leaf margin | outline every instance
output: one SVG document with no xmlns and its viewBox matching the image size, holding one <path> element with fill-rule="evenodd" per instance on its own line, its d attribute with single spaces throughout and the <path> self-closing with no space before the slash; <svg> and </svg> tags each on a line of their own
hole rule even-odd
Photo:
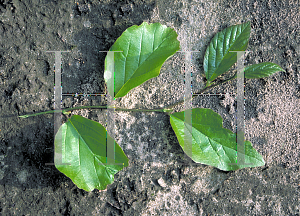
<svg viewBox="0 0 300 216">
<path fill-rule="evenodd" d="M 108 185 L 113 183 L 115 174 L 123 169 L 129 165 L 129 160 L 120 146 L 115 142 L 115 149 L 119 154 L 123 152 L 124 157 L 119 160 L 117 159 L 117 155 L 115 155 L 115 163 L 118 165 L 112 164 L 114 165 L 108 165 L 104 168 L 111 170 L 111 173 L 105 172 L 109 175 L 107 177 L 111 179 L 103 179 L 102 185 L 98 175 L 99 184 L 94 184 L 86 180 L 86 175 L 82 174 L 81 165 L 79 171 L 72 171 L 72 165 L 74 170 L 78 165 L 67 159 L 65 157 L 70 158 L 71 155 L 66 155 L 66 144 L 66 139 L 63 135 L 67 136 L 67 128 L 73 125 L 71 122 L 75 120 L 75 121 L 79 119 L 83 120 L 87 122 L 92 122 L 92 124 L 97 125 L 101 128 L 101 132 L 106 134 L 105 144 L 106 146 L 106 140 L 108 135 L 112 139 L 103 126 L 99 123 L 83 117 L 78 115 L 74 115 L 60 127 L 58 133 L 56 134 L 54 143 L 55 145 L 55 149 L 54 162 L 55 166 L 59 171 L 72 180 L 72 181 L 77 187 L 86 191 L 91 191 L 95 189 L 102 190 L 106 189 Z M 90 148 L 93 155 L 93 159 L 89 158 L 85 161 L 91 160 L 101 162 L 103 165 L 103 161 L 107 161 L 106 157 L 99 155 L 95 155 Z M 60 146 L 56 143 L 61 139 L 57 136 L 61 131 L 62 135 L 62 141 L 65 140 L 65 142 Z M 61 159 L 63 164 L 57 164 L 57 158 L 58 160 L 57 154 L 60 154 L 60 149 L 62 155 Z M 97 175 L 101 172 L 101 168 L 95 171 Z M 75 134 L 71 134 L 71 138 L 77 139 Z M 71 127 L 71 133 L 73 133 L 76 129 L 75 125 L 73 128 L 73 131 Z M 71 163 L 70 165 L 64 165 L 64 163 Z M 123 163 L 123 166 L 117 164 L 119 163 Z M 71 154 L 68 151 L 67 154 Z M 82 181 L 86 181 L 83 184 Z M 62 149 L 57 148 L 59 147 Z"/>
<path fill-rule="evenodd" d="M 171 38 L 171 42 L 165 46 L 162 46 L 173 50 L 169 52 L 168 56 L 162 58 L 166 60 L 164 60 L 160 63 L 155 68 L 151 70 L 153 74 L 149 73 L 149 71 L 139 76 L 136 76 L 136 71 L 139 69 L 140 65 L 138 67 L 132 75 L 131 74 L 132 79 L 130 78 L 124 83 L 120 89 L 116 89 L 116 71 L 114 77 L 114 97 L 117 98 L 125 96 L 133 89 L 141 85 L 147 81 L 158 76 L 159 76 L 162 65 L 177 52 L 180 48 L 180 43 L 177 38 L 178 36 L 177 32 L 172 28 L 162 24 L 158 22 L 154 23 L 143 22 L 141 25 L 134 25 L 126 29 L 110 48 L 109 51 L 121 51 L 121 50 L 123 44 L 122 40 L 130 35 L 133 35 L 142 28 L 142 36 L 146 28 L 159 28 L 163 29 L 162 35 L 167 34 Z M 111 77 L 106 74 L 109 73 L 106 69 L 107 61 L 107 55 L 105 59 L 105 64 L 104 77 L 109 77 Z M 162 47 L 156 47 L 156 50 L 151 52 L 151 55 L 158 49 Z M 125 77 L 126 75 L 126 71 L 124 71 L 124 74 L 120 74 Z M 151 58 L 162 59 L 157 57 L 155 56 Z M 115 61 L 119 59 L 117 58 L 115 54 Z M 156 62 L 160 62 L 162 60 L 156 60 Z M 160 45 L 165 42 L 164 40 Z M 107 83 L 106 78 L 105 78 L 105 82 Z M 158 55 L 161 55 L 161 51 Z M 124 55 L 122 52 L 120 54 Z M 146 69 L 147 71 L 147 66 Z"/>
<path fill-rule="evenodd" d="M 249 155 L 254 154 L 258 157 L 252 157 L 254 158 L 258 161 L 262 162 L 261 163 L 257 162 L 257 164 L 253 165 L 231 165 L 227 164 L 227 168 L 220 165 L 223 162 L 219 160 L 214 160 L 216 164 L 211 164 L 211 159 L 210 159 L 206 161 L 196 161 L 194 156 L 194 152 L 193 151 L 192 156 L 187 154 L 188 153 L 184 151 L 184 128 L 182 128 L 178 129 L 175 122 L 176 118 L 178 119 L 185 124 L 184 120 L 184 111 L 180 112 L 176 113 L 170 114 L 170 122 L 173 130 L 181 147 L 183 150 L 194 162 L 212 166 L 224 171 L 233 171 L 249 167 L 255 167 L 264 166 L 265 162 L 262 156 L 256 150 L 253 146 L 251 142 L 247 140 L 245 142 L 245 151 L 248 150 Z M 201 112 L 207 110 L 210 114 L 214 115 L 217 120 L 212 120 L 212 118 L 206 119 L 211 121 L 211 125 L 215 122 L 220 126 L 218 126 L 223 132 L 227 132 L 229 136 L 232 136 L 231 139 L 236 139 L 236 134 L 229 130 L 223 127 L 223 120 L 221 116 L 217 113 L 210 109 L 206 108 L 193 108 L 192 111 L 192 120 L 193 118 L 193 110 L 201 110 Z M 177 116 L 175 115 L 182 116 L 179 118 L 175 117 Z M 188 126 L 192 127 L 191 125 Z M 233 163 L 233 161 L 230 162 Z M 193 126 L 193 121 L 192 124 Z M 181 133 L 182 135 L 179 134 Z M 247 153 L 246 151 L 245 154 Z M 193 144 L 194 145 L 194 141 Z M 194 147 L 193 148 L 194 151 Z"/>
<path fill-rule="evenodd" d="M 251 29 L 251 22 L 249 21 L 244 23 L 230 26 L 217 33 L 210 42 L 205 52 L 203 63 L 204 72 L 206 77 L 207 81 L 206 87 L 210 86 L 213 81 L 219 76 L 227 72 L 237 61 L 237 53 L 235 52 L 230 53 L 229 51 L 244 51 L 247 49 L 249 41 Z M 228 33 L 228 31 L 232 33 L 234 31 L 241 31 L 237 39 L 232 42 L 224 54 L 224 48 L 223 51 L 222 57 L 222 60 L 217 63 L 216 59 L 218 55 L 218 51 L 221 52 L 221 51 L 217 49 L 224 47 L 226 37 L 226 33 Z M 235 43 L 240 40 L 243 40 L 244 44 L 238 48 L 237 48 Z M 210 67 L 211 63 L 215 65 L 215 69 L 211 75 Z M 229 66 L 224 63 L 224 58 L 229 58 L 230 62 Z M 217 45 L 222 42 L 221 46 Z M 233 49 L 240 49 L 238 50 L 231 50 Z M 220 72 L 216 73 L 219 69 Z M 215 50 L 215 56 L 213 53 Z M 217 67 L 215 64 L 218 64 Z"/>
</svg>

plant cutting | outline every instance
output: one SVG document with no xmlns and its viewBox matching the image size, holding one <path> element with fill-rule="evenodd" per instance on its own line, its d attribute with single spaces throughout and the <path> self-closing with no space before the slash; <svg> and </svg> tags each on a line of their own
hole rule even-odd
<svg viewBox="0 0 300 216">
<path fill-rule="evenodd" d="M 55 152 L 54 161 L 56 168 L 67 176 L 80 188 L 89 191 L 94 189 L 103 190 L 114 181 L 114 175 L 128 165 L 129 160 L 119 145 L 115 141 L 115 164 L 107 164 L 107 139 L 111 138 L 105 127 L 99 123 L 77 115 L 73 115 L 59 129 L 61 136 L 55 136 Z M 140 26 L 134 25 L 125 30 L 108 51 L 123 51 L 114 53 L 114 76 L 108 64 L 108 55 L 105 59 L 105 65 L 104 78 L 106 83 L 114 82 L 114 92 L 108 89 L 108 93 L 114 98 L 124 97 L 128 92 L 152 78 L 157 77 L 164 62 L 175 54 L 180 48 L 180 44 L 177 38 L 177 34 L 173 29 L 159 23 L 150 24 L 143 22 Z M 265 162 L 262 157 L 252 146 L 251 142 L 245 141 L 245 151 L 240 153 L 244 155 L 246 163 L 252 163 L 252 165 L 229 165 L 236 162 L 237 147 L 236 134 L 229 130 L 224 128 L 222 117 L 211 109 L 201 108 L 191 108 L 192 124 L 186 124 L 184 117 L 185 111 L 172 113 L 173 107 L 185 101 L 180 101 L 163 109 L 135 109 L 115 108 L 116 111 L 162 112 L 170 117 L 170 123 L 184 152 L 195 162 L 212 166 L 225 171 L 230 171 L 250 167 L 264 166 Z M 207 82 L 205 88 L 198 92 L 201 93 L 216 86 L 237 78 L 237 74 L 219 83 L 214 83 L 215 79 L 228 71 L 237 61 L 237 53 L 232 51 L 246 51 L 250 35 L 250 21 L 242 24 L 228 27 L 216 34 L 206 49 L 203 66 Z M 279 71 L 284 71 L 279 65 L 269 62 L 244 67 L 244 77 L 250 79 L 260 78 L 269 76 Z M 184 130 L 188 130 L 192 138 L 192 152 L 187 152 L 184 148 Z M 112 107 L 106 106 L 84 106 L 64 109 L 61 113 L 65 114 L 77 109 L 106 109 Z M 44 114 L 58 112 L 54 110 L 44 112 L 18 116 L 24 118 Z M 69 163 L 66 165 L 57 163 L 57 154 L 61 154 L 63 163 Z"/>
</svg>

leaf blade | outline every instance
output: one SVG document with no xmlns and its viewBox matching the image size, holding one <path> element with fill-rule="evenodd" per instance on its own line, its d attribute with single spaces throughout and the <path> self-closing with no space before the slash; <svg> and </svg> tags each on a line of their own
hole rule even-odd
<svg viewBox="0 0 300 216">
<path fill-rule="evenodd" d="M 110 49 L 110 51 L 122 51 L 124 52 L 114 54 L 115 56 L 114 60 L 115 66 L 114 84 L 115 89 L 114 96 L 116 98 L 125 96 L 130 90 L 140 85 L 150 79 L 159 75 L 161 67 L 165 61 L 173 55 L 180 47 L 179 42 L 177 39 L 177 34 L 174 30 L 159 23 L 155 23 L 149 24 L 144 22 L 139 26 L 135 25 L 125 30 L 121 36 L 116 41 Z M 105 70 L 104 75 L 106 83 L 112 78 L 112 73 L 108 68 L 108 61 L 106 56 L 105 61 Z M 114 93 L 108 92 L 112 95 Z"/>
<path fill-rule="evenodd" d="M 230 69 L 230 68 L 237 60 L 237 52 L 229 52 L 232 51 L 245 51 L 247 48 L 251 29 L 250 25 L 250 21 L 245 23 L 238 25 L 231 26 L 217 33 L 211 41 L 205 52 L 204 60 L 203 65 L 208 85 L 216 78 Z"/>
<path fill-rule="evenodd" d="M 262 63 L 256 64 L 245 67 L 245 73 L 244 77 L 250 79 L 261 78 L 270 76 L 275 73 L 279 71 L 286 71 L 283 69 L 278 65 L 274 63 L 268 62 L 264 62 Z"/>
<path fill-rule="evenodd" d="M 243 153 L 245 157 L 245 163 L 254 163 L 254 165 L 229 165 L 229 163 L 236 163 L 236 134 L 227 129 L 223 128 L 221 116 L 209 109 L 195 108 L 192 111 L 192 125 L 185 124 L 184 119 L 184 111 L 176 113 L 170 115 L 170 122 L 173 129 L 183 150 L 184 150 L 184 128 L 187 128 L 192 137 L 192 156 L 189 151 L 185 151 L 190 158 L 196 162 L 213 166 L 226 171 L 235 170 L 247 167 L 264 166 L 264 161 L 261 155 L 254 149 L 249 141 L 245 141 L 245 153 Z"/>
<path fill-rule="evenodd" d="M 55 157 L 54 159 L 56 168 L 70 178 L 78 187 L 87 191 L 90 191 L 94 189 L 104 190 L 107 186 L 107 185 L 112 183 L 114 179 L 114 175 L 119 171 L 128 166 L 128 159 L 119 145 L 115 143 L 115 164 L 111 165 L 104 165 L 106 162 L 106 130 L 100 123 L 75 115 L 73 115 L 69 120 L 60 127 L 58 132 L 55 137 Z M 58 155 L 61 154 L 62 161 L 59 161 Z M 70 163 L 70 165 L 62 165 L 61 163 Z M 123 165 L 115 165 L 123 162 Z"/>
</svg>

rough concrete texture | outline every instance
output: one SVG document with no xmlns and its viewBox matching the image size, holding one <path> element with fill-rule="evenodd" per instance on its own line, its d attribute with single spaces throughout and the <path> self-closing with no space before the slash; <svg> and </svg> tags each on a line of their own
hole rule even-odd
<svg viewBox="0 0 300 216">
<path fill-rule="evenodd" d="M 299 149 L 300 113 L 299 107 L 300 93 L 299 56 L 300 52 L 299 23 L 299 1 L 294 0 L 276 1 L 234 1 L 152 0 L 94 1 L 53 1 L 35 0 L 30 1 L 6 0 L 0 2 L 0 193 L 0 215 L 300 215 Z M 98 52 L 108 50 L 125 29 L 133 25 L 139 25 L 144 21 L 150 23 L 159 22 L 175 29 L 183 50 L 200 51 L 193 54 L 193 92 L 197 93 L 204 87 L 203 60 L 205 50 L 210 41 L 217 32 L 229 26 L 251 21 L 250 40 L 245 65 L 263 62 L 275 62 L 285 70 L 266 78 L 256 79 L 245 79 L 245 137 L 264 158 L 265 166 L 225 172 L 212 167 L 196 163 L 185 157 L 169 122 L 169 117 L 162 113 L 116 112 L 116 140 L 129 159 L 129 166 L 115 175 L 115 181 L 104 191 L 87 192 L 80 189 L 54 167 L 44 165 L 53 161 L 54 126 L 52 114 L 21 119 L 16 116 L 53 109 L 54 55 L 44 51 L 55 50 L 72 50 L 62 55 L 62 85 L 64 93 L 103 93 L 107 90 L 103 78 L 105 53 Z M 153 108 L 164 107 L 184 98 L 184 54 L 178 52 L 164 63 L 159 76 L 148 81 L 131 91 L 125 97 L 116 100 L 116 107 L 131 108 Z M 235 113 L 236 105 L 234 95 L 199 96 L 193 100 L 193 107 L 210 108 L 222 116 L 225 128 L 235 131 Z M 105 104 L 105 98 L 100 96 L 63 96 L 63 107 Z M 106 110 L 81 110 L 73 112 L 106 125 Z M 236 81 L 231 81 L 204 93 L 235 93 Z M 184 111 L 184 106 L 177 106 L 175 111 Z M 230 77 L 234 72 L 234 67 L 225 77 Z"/>
</svg>

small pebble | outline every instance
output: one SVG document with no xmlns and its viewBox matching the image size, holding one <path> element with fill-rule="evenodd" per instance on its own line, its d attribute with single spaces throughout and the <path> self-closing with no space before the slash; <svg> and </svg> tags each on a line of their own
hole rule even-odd
<svg viewBox="0 0 300 216">
<path fill-rule="evenodd" d="M 164 179 L 161 177 L 158 181 L 159 185 L 164 188 L 164 187 L 168 186 L 167 185 Z"/>
</svg>

